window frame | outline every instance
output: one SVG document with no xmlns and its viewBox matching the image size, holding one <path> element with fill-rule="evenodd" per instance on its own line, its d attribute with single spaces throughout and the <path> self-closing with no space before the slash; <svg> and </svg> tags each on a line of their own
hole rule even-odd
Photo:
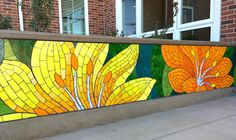
<svg viewBox="0 0 236 140">
<path fill-rule="evenodd" d="M 167 32 L 167 34 L 172 33 L 173 35 L 173 40 L 181 40 L 181 32 L 191 30 L 209 27 L 211 28 L 211 34 L 210 41 L 220 41 L 220 29 L 221 21 L 221 0 L 210 0 L 210 18 L 191 22 L 182 24 L 182 9 L 183 3 L 182 5 L 183 0 L 174 0 L 174 1 L 179 3 L 178 7 L 179 13 L 178 11 L 177 16 L 174 17 L 174 22 L 173 27 L 170 28 Z M 137 37 L 135 38 L 149 37 L 154 34 L 155 31 L 146 32 L 142 32 L 143 30 L 143 0 L 136 0 L 136 34 L 128 36 L 129 37 Z M 122 0 L 116 0 L 116 26 L 118 31 L 121 32 L 122 30 Z M 157 31 L 160 32 L 164 29 L 161 29 Z"/>
<path fill-rule="evenodd" d="M 88 0 L 84 0 L 84 9 L 85 23 L 85 35 L 89 35 L 89 24 L 88 9 Z M 60 32 L 62 35 L 64 33 L 63 28 L 62 12 L 62 5 L 61 1 L 63 0 L 58 0 L 58 4 L 59 14 L 59 18 Z"/>
</svg>

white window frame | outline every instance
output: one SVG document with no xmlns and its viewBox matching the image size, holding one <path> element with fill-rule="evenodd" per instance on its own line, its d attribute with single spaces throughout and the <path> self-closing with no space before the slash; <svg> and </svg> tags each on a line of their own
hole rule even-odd
<svg viewBox="0 0 236 140">
<path fill-rule="evenodd" d="M 85 16 L 84 14 L 85 18 L 85 35 L 89 35 L 89 23 L 88 8 L 88 0 L 84 0 L 84 12 Z M 63 0 L 58 0 L 59 18 L 60 29 L 60 33 L 63 34 L 63 28 L 62 13 L 62 6 L 61 1 Z"/>
<path fill-rule="evenodd" d="M 186 31 L 204 28 L 210 27 L 211 29 L 211 36 L 210 40 L 213 41 L 220 41 L 220 37 L 221 13 L 221 0 L 210 0 L 210 18 L 208 19 L 200 20 L 188 23 L 184 23 L 184 24 L 181 23 L 182 5 L 182 0 L 174 0 L 174 1 L 179 3 L 178 6 L 178 10 L 179 10 L 178 14 L 174 18 L 174 22 L 173 27 L 170 28 L 167 32 L 167 34 L 172 33 L 173 35 L 173 39 L 176 40 L 181 40 L 181 32 Z M 142 30 L 143 24 L 143 0 L 136 0 L 136 34 L 128 36 L 129 37 L 135 37 L 139 38 L 144 37 L 148 37 L 154 34 L 155 31 L 152 31 L 143 33 L 143 28 Z M 116 25 L 118 32 L 122 31 L 122 0 L 116 0 Z M 164 29 L 161 29 L 157 31 L 160 32 Z"/>
</svg>

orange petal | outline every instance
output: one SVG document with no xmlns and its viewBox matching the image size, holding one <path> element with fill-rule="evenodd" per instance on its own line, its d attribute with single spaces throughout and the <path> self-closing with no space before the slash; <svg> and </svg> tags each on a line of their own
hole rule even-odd
<svg viewBox="0 0 236 140">
<path fill-rule="evenodd" d="M 207 89 L 205 85 L 201 86 L 198 86 L 195 78 L 193 78 L 186 80 L 183 84 L 183 90 L 188 93 L 199 92 L 208 90 Z"/>
<path fill-rule="evenodd" d="M 215 85 L 215 88 L 223 88 L 230 87 L 233 83 L 234 82 L 233 77 L 229 76 L 231 75 L 227 75 L 223 77 L 213 78 L 209 78 L 204 81 L 206 81 L 210 83 L 211 85 Z"/>
<path fill-rule="evenodd" d="M 170 72 L 169 71 L 168 78 L 170 83 L 172 87 L 175 91 L 180 93 L 185 91 L 182 88 L 183 83 L 187 80 L 191 78 L 192 78 L 192 77 L 187 70 L 183 69 L 176 69 L 174 70 Z"/>
<path fill-rule="evenodd" d="M 194 73 L 193 64 L 190 59 L 189 56 L 185 55 L 183 51 L 181 49 L 182 46 L 172 45 L 162 45 L 162 54 L 165 61 L 167 65 L 173 68 L 182 68 L 187 70 L 191 73 L 193 74 Z"/>
<path fill-rule="evenodd" d="M 209 68 L 214 65 L 215 62 L 218 63 L 224 55 L 226 50 L 226 47 L 211 47 L 209 50 L 209 56 L 206 60 L 203 67 L 203 70 L 205 70 Z"/>
<path fill-rule="evenodd" d="M 216 75 L 220 77 L 222 77 L 228 74 L 230 71 L 232 67 L 232 63 L 230 59 L 225 57 L 221 59 L 211 71 L 208 72 L 210 73 L 206 75 Z"/>
<path fill-rule="evenodd" d="M 198 87 L 197 82 L 196 84 L 196 79 L 195 78 L 191 78 L 187 80 L 183 83 L 182 87 L 185 92 L 189 93 L 196 92 Z"/>
</svg>

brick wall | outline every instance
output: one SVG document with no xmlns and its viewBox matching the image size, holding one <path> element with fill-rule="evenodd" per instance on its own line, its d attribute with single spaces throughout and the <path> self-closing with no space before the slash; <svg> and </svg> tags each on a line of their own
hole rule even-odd
<svg viewBox="0 0 236 140">
<path fill-rule="evenodd" d="M 105 17 L 103 13 L 104 11 L 104 3 L 103 1 L 105 0 L 88 0 L 88 5 L 89 5 L 88 9 L 89 15 L 89 31 L 90 35 L 104 35 L 105 33 Z"/>
<path fill-rule="evenodd" d="M 221 26 L 221 41 L 226 41 L 235 42 L 236 40 L 236 0 L 222 0 L 222 9 Z"/>
<path fill-rule="evenodd" d="M 104 6 L 105 22 L 105 35 L 112 35 L 112 32 L 113 34 L 116 30 L 116 13 L 115 4 L 115 0 L 104 0 Z"/>
<path fill-rule="evenodd" d="M 25 31 L 29 31 L 31 30 L 29 26 L 29 23 L 32 17 L 31 10 L 30 10 L 31 8 L 32 0 L 23 0 L 23 11 L 24 25 L 24 29 Z M 58 0 L 54 0 L 54 12 L 53 19 L 51 23 L 51 26 L 49 28 L 49 32 L 58 33 L 60 32 L 59 17 L 58 2 Z"/>
<path fill-rule="evenodd" d="M 13 30 L 19 30 L 19 22 L 17 4 L 16 0 L 0 0 L 0 12 L 3 16 L 7 16 L 11 17 L 12 21 Z"/>
</svg>

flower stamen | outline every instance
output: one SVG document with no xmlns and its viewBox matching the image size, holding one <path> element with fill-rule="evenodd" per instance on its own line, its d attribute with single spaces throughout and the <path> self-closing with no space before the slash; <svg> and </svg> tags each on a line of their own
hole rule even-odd
<svg viewBox="0 0 236 140">
<path fill-rule="evenodd" d="M 56 73 L 54 74 L 54 78 L 57 84 L 66 91 L 66 92 L 70 97 L 76 106 L 78 110 L 81 110 L 81 108 L 78 104 L 77 102 L 72 95 L 69 90 L 65 87 L 65 83 L 61 76 L 62 75 L 60 75 Z"/>
<path fill-rule="evenodd" d="M 87 65 L 87 81 L 86 85 L 87 89 L 86 87 L 87 91 L 87 96 L 90 107 L 91 108 L 93 108 L 93 106 L 90 95 L 90 81 L 91 75 L 93 71 L 93 64 L 92 60 L 89 60 L 88 64 Z"/>
<path fill-rule="evenodd" d="M 99 94 L 98 103 L 98 107 L 102 106 L 101 105 L 102 94 L 107 83 L 111 80 L 112 76 L 112 72 L 108 72 L 105 77 L 103 81 L 103 83 Z"/>
</svg>

